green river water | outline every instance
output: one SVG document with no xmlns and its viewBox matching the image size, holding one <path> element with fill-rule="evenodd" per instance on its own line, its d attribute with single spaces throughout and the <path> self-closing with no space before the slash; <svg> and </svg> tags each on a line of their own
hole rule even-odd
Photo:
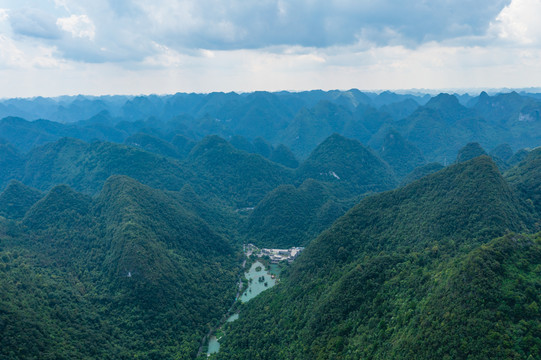
<svg viewBox="0 0 541 360">
<path fill-rule="evenodd" d="M 276 284 L 276 280 L 272 278 L 272 275 L 279 275 L 278 267 L 271 265 L 270 274 L 261 262 L 256 261 L 245 274 L 246 279 L 248 279 L 248 287 L 239 299 L 244 303 L 249 301 L 254 298 L 262 292 L 272 287 Z M 219 340 L 215 336 L 211 336 L 209 340 L 207 355 L 213 354 L 218 352 L 220 347 Z M 227 322 L 235 321 L 239 316 L 238 312 L 230 316 L 227 320 Z M 255 270 L 260 267 L 259 271 Z"/>
</svg>

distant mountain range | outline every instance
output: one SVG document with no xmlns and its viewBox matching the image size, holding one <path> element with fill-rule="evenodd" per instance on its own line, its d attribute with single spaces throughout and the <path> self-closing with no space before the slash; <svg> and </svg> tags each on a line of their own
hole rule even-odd
<svg viewBox="0 0 541 360">
<path fill-rule="evenodd" d="M 365 93 L 353 89 L 348 91 L 260 92 L 243 94 L 229 93 L 157 95 L 132 97 L 121 96 L 88 97 L 82 96 L 53 98 L 11 99 L 0 101 L 0 138 L 24 152 L 36 146 L 68 136 L 87 141 L 94 140 L 135 143 L 141 132 L 171 142 L 176 135 L 181 135 L 193 141 L 197 141 L 208 135 L 218 134 L 228 140 L 240 136 L 252 141 L 259 137 L 276 146 L 282 144 L 288 147 L 298 159 L 305 159 L 317 145 L 334 133 L 358 140 L 378 150 L 389 133 L 397 132 L 407 141 L 418 148 L 427 161 L 449 162 L 466 142 L 477 142 L 489 150 L 507 142 L 515 152 L 521 148 L 538 146 L 540 138 L 540 121 L 541 98 L 535 94 L 513 92 L 491 96 L 483 91 L 478 97 L 441 94 L 437 96 L 396 94 L 391 92 Z M 167 154 L 174 155 L 175 151 L 168 149 Z"/>
</svg>

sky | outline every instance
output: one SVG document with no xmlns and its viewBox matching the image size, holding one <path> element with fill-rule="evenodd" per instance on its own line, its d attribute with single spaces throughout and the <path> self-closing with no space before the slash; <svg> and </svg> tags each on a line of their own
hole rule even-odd
<svg viewBox="0 0 541 360">
<path fill-rule="evenodd" d="M 0 94 L 1 98 L 83 94 L 92 95 L 117 94 L 169 94 L 178 92 L 249 91 L 263 90 L 356 89 L 367 90 L 523 88 L 541 86 L 541 0 L 185 0 L 0 0 Z"/>
</svg>

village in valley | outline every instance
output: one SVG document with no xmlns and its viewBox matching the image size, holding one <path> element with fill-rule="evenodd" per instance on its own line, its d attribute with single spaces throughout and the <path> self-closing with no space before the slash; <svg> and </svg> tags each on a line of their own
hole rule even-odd
<svg viewBox="0 0 541 360">
<path fill-rule="evenodd" d="M 252 244 L 248 244 L 244 246 L 244 250 L 247 257 L 250 257 L 252 254 L 258 257 L 268 257 L 271 264 L 277 264 L 283 261 L 287 261 L 289 263 L 293 262 L 297 257 L 304 249 L 304 247 L 294 247 L 287 249 L 275 249 L 263 248 L 261 249 Z"/>
</svg>

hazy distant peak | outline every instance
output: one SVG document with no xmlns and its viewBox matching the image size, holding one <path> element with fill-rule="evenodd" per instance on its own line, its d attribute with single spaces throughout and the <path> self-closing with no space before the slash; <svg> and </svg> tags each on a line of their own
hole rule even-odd
<svg viewBox="0 0 541 360">
<path fill-rule="evenodd" d="M 482 155 L 486 155 L 486 153 L 479 143 L 475 142 L 471 142 L 473 143 L 469 143 L 459 150 L 456 160 L 457 163 L 464 162 L 472 159 Z"/>
</svg>

